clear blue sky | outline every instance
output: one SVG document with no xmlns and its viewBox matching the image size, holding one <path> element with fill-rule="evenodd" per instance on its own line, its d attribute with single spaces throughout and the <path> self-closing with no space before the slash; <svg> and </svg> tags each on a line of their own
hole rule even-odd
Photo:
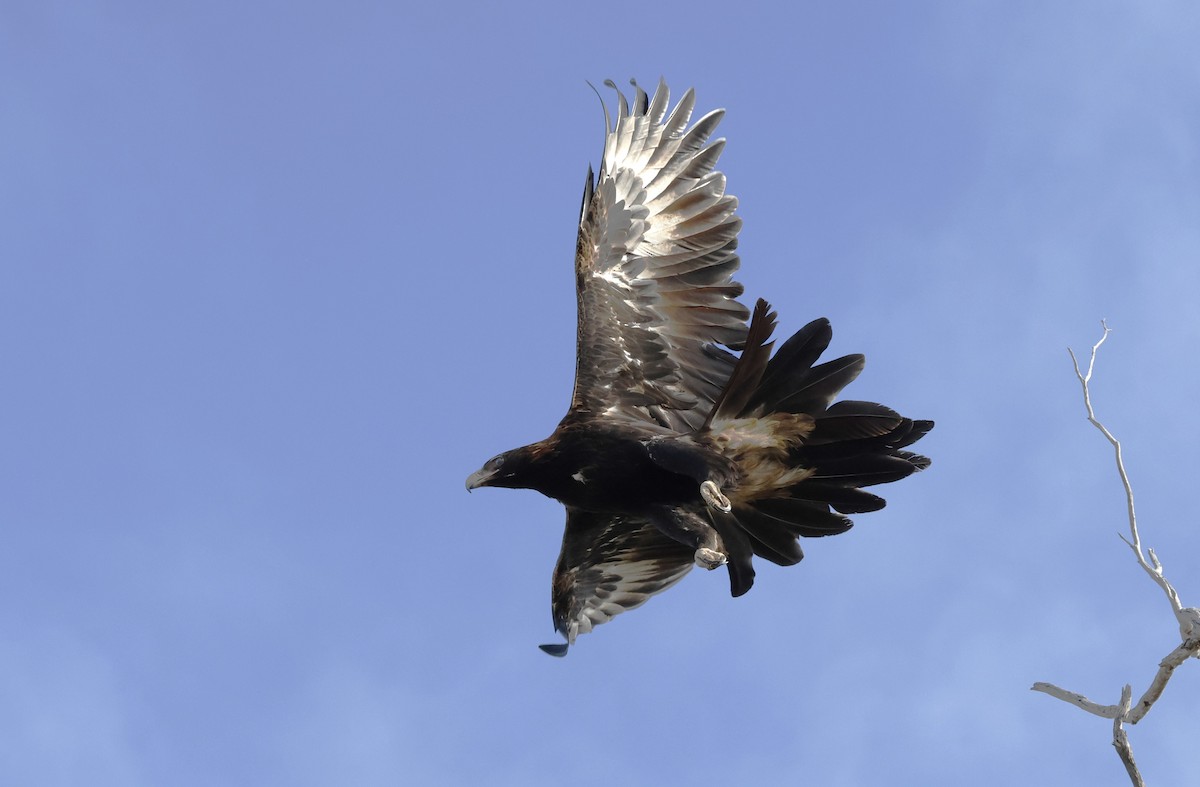
<svg viewBox="0 0 1200 787">
<path fill-rule="evenodd" d="M 1044 679 L 1113 703 L 1127 680 L 1140 692 L 1178 636 L 1165 601 L 1115 536 L 1125 523 L 1108 447 L 1086 423 L 1065 347 L 1088 348 L 1106 317 L 1116 329 L 1100 360 L 1095 404 L 1126 445 L 1145 530 L 1188 604 L 1200 604 L 1200 529 L 1196 524 L 1200 319 L 1200 13 L 1193 2 L 697 3 L 515 4 L 14 2 L 0 12 L 0 783 L 12 785 L 785 784 L 1126 784 L 1104 722 L 1028 689 Z M 463 491 L 463 478 L 494 452 L 547 436 L 568 404 L 574 360 L 573 232 L 585 167 L 601 153 L 601 108 L 584 80 L 696 86 L 700 111 L 726 106 L 724 170 L 741 205 L 746 296 L 771 298 L 787 331 L 823 314 L 834 322 L 834 353 L 865 352 L 868 369 L 847 393 L 939 421 L 922 446 L 934 467 L 886 491 L 890 504 L 842 537 L 806 543 L 807 560 L 791 570 L 764 565 L 750 594 L 730 600 L 724 575 L 693 573 L 672 591 L 582 639 L 566 660 L 550 660 L 549 578 L 564 522 L 561 507 L 530 492 Z M 1198 783 L 1200 668 L 1188 663 L 1131 739 L 1151 784 Z"/>
</svg>

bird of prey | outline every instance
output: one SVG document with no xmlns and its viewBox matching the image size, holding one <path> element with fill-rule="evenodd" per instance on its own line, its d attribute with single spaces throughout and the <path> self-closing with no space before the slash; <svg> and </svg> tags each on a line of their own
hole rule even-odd
<svg viewBox="0 0 1200 787">
<path fill-rule="evenodd" d="M 798 537 L 832 536 L 852 527 L 847 515 L 879 510 L 886 502 L 863 487 L 896 481 L 928 466 L 930 460 L 905 449 L 931 430 L 933 421 L 909 419 L 878 403 L 833 399 L 863 370 L 864 356 L 854 354 L 817 364 L 833 334 L 826 318 L 808 323 L 772 353 L 776 313 L 760 298 L 752 311 L 737 300 L 744 289 L 731 278 L 739 265 L 737 204 L 716 164 L 726 141 L 708 141 L 724 112 L 716 109 L 690 124 L 695 98 L 690 88 L 672 108 L 666 83 L 660 81 L 652 97 L 636 84 L 632 106 L 618 88 L 615 122 L 605 106 L 605 141 L 599 172 L 587 171 L 574 260 L 578 303 L 576 374 L 569 410 L 549 438 L 496 455 L 466 480 L 468 490 L 484 486 L 534 489 L 563 503 L 568 518 L 552 582 L 552 622 L 567 642 L 540 647 L 560 657 L 578 637 L 678 582 L 695 564 L 709 570 L 727 567 L 733 597 L 743 595 L 754 583 L 753 555 L 787 567 L 803 559 Z"/>
</svg>

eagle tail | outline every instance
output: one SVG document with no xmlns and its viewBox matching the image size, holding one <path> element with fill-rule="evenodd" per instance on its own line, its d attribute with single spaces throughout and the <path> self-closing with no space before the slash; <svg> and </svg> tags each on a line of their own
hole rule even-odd
<svg viewBox="0 0 1200 787">
<path fill-rule="evenodd" d="M 834 399 L 863 369 L 865 357 L 856 354 L 817 364 L 833 335 L 828 319 L 813 320 L 788 339 L 768 361 L 769 339 L 775 316 L 761 299 L 754 310 L 746 348 L 708 419 L 769 419 L 775 413 L 811 418 L 811 428 L 788 444 L 784 485 L 738 501 L 731 512 L 755 555 L 780 565 L 794 565 L 804 557 L 797 537 L 822 537 L 845 532 L 853 525 L 849 515 L 882 509 L 886 500 L 863 488 L 896 481 L 930 465 L 927 457 L 905 450 L 932 429 L 933 421 L 910 419 L 879 403 Z M 734 576 L 732 559 L 730 565 L 734 596 L 748 590 L 754 575 L 743 568 Z M 790 421 L 777 417 L 780 426 Z"/>
</svg>

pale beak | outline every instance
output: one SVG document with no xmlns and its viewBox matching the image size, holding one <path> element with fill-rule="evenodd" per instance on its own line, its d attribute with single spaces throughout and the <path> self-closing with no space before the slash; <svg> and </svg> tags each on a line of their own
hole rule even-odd
<svg viewBox="0 0 1200 787">
<path fill-rule="evenodd" d="M 470 475 L 466 480 L 466 490 L 469 492 L 474 489 L 486 485 L 493 473 L 482 469 Z"/>
</svg>

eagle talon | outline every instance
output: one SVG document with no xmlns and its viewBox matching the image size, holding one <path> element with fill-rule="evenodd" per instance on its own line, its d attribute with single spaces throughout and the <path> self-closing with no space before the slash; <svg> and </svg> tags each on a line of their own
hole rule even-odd
<svg viewBox="0 0 1200 787">
<path fill-rule="evenodd" d="M 723 494 L 718 486 L 712 480 L 707 480 L 700 485 L 701 495 L 707 504 L 709 506 L 724 513 L 729 513 L 732 507 L 730 501 Z"/>
<path fill-rule="evenodd" d="M 695 551 L 694 557 L 696 565 L 707 570 L 712 570 L 717 568 L 727 562 L 726 556 L 715 550 L 705 547 L 701 547 Z"/>
</svg>

